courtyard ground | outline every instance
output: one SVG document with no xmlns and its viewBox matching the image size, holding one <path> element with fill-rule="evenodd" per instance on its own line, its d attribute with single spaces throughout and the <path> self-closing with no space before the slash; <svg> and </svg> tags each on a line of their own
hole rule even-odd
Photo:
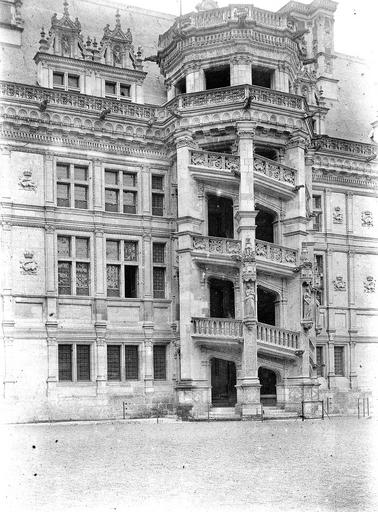
<svg viewBox="0 0 378 512">
<path fill-rule="evenodd" d="M 2 478 L 3 502 L 0 507 L 3 512 L 134 511 L 185 511 L 204 512 L 217 510 L 262 512 L 291 511 L 311 512 L 326 511 L 378 511 L 378 491 L 375 477 L 378 458 L 376 441 L 378 424 L 375 419 L 327 418 L 323 420 L 293 421 L 190 423 L 122 422 L 13 425 L 1 428 L 1 438 L 4 444 L 2 461 L 7 464 Z"/>
</svg>

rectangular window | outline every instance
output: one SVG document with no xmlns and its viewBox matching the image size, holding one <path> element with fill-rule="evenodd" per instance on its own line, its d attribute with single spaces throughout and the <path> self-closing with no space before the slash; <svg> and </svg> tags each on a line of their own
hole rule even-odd
<svg viewBox="0 0 378 512">
<path fill-rule="evenodd" d="M 64 88 L 64 73 L 57 72 L 53 72 L 53 87 L 62 88 Z"/>
<path fill-rule="evenodd" d="M 89 238 L 70 236 L 57 236 L 58 258 L 58 293 L 62 295 L 77 295 L 90 296 L 90 261 Z"/>
<path fill-rule="evenodd" d="M 107 295 L 111 297 L 137 298 L 138 294 L 138 243 L 135 241 L 113 240 L 106 240 L 107 272 Z M 122 295 L 120 294 L 123 288 Z"/>
<path fill-rule="evenodd" d="M 151 181 L 152 189 L 152 215 L 160 216 L 164 216 L 164 177 L 160 175 L 152 175 Z"/>
<path fill-rule="evenodd" d="M 78 90 L 79 88 L 79 83 L 80 77 L 77 75 L 68 74 L 67 86 L 68 90 Z"/>
<path fill-rule="evenodd" d="M 59 381 L 90 381 L 90 345 L 78 344 L 58 344 L 58 371 Z"/>
<path fill-rule="evenodd" d="M 105 95 L 108 96 L 115 96 L 116 94 L 116 82 L 113 82 L 105 81 Z"/>
<path fill-rule="evenodd" d="M 344 374 L 344 347 L 340 346 L 335 346 L 334 349 L 334 357 L 335 375 L 338 375 L 343 376 Z"/>
<path fill-rule="evenodd" d="M 274 71 L 270 69 L 261 67 L 253 67 L 252 70 L 252 84 L 255 85 L 262 87 L 268 88 L 272 88 L 273 75 Z"/>
<path fill-rule="evenodd" d="M 313 229 L 316 231 L 321 231 L 322 229 L 322 199 L 320 195 L 313 195 L 313 205 L 312 203 L 313 211 Z"/>
<path fill-rule="evenodd" d="M 324 362 L 323 351 L 323 347 L 317 346 L 316 349 L 316 357 L 317 371 L 317 375 L 321 377 L 325 376 L 324 375 Z"/>
<path fill-rule="evenodd" d="M 129 214 L 133 214 L 137 213 L 137 177 L 135 173 L 126 172 L 114 170 L 105 170 L 105 182 L 106 186 L 105 191 L 105 211 L 118 212 Z"/>
<path fill-rule="evenodd" d="M 53 88 L 62 89 L 66 91 L 80 91 L 80 76 L 72 74 L 66 72 L 62 72 L 54 71 L 53 74 Z"/>
<path fill-rule="evenodd" d="M 84 166 L 62 163 L 57 163 L 56 169 L 57 179 L 57 204 L 58 206 L 82 209 L 88 209 L 88 188 L 89 184 L 88 177 L 88 168 Z"/>
<path fill-rule="evenodd" d="M 121 345 L 107 345 L 107 380 L 116 381 L 121 381 Z"/>
<path fill-rule="evenodd" d="M 138 370 L 139 366 L 138 355 L 138 346 L 134 345 L 125 345 L 125 376 L 126 380 L 138 380 Z"/>
<path fill-rule="evenodd" d="M 72 381 L 72 344 L 58 344 L 58 359 L 59 381 Z"/>
<path fill-rule="evenodd" d="M 165 263 L 165 243 L 153 243 L 153 263 Z"/>
<path fill-rule="evenodd" d="M 323 255 L 315 254 L 314 271 L 315 282 L 316 292 L 317 299 L 320 305 L 324 303 L 324 260 Z"/>
<path fill-rule="evenodd" d="M 160 267 L 154 267 L 153 270 L 153 292 L 154 298 L 165 298 L 165 269 Z"/>
<path fill-rule="evenodd" d="M 166 380 L 166 345 L 153 345 L 153 358 L 154 376 L 154 380 Z"/>
<path fill-rule="evenodd" d="M 130 96 L 130 86 L 125 84 L 120 84 L 120 98 L 129 98 Z"/>
</svg>

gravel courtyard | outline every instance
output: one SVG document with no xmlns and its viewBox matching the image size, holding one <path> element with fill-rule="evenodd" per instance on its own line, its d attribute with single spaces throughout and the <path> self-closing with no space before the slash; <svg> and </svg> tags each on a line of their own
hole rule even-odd
<svg viewBox="0 0 378 512">
<path fill-rule="evenodd" d="M 3 496 L 0 508 L 3 512 L 88 511 L 102 512 L 113 511 L 253 511 L 377 511 L 378 503 L 375 474 L 378 457 L 376 444 L 378 423 L 373 419 L 327 418 L 323 420 L 297 421 L 189 423 L 90 423 L 18 425 L 1 428 L 3 462 L 8 459 L 2 482 Z"/>
</svg>

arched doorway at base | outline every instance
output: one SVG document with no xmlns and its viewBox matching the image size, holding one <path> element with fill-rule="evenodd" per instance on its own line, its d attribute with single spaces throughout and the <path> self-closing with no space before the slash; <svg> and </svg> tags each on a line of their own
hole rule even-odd
<svg viewBox="0 0 378 512">
<path fill-rule="evenodd" d="M 211 375 L 212 397 L 212 405 L 220 407 L 230 407 L 235 406 L 237 400 L 236 393 L 236 366 L 234 362 L 217 358 L 213 358 L 211 361 Z"/>
<path fill-rule="evenodd" d="M 275 372 L 269 369 L 261 366 L 258 370 L 258 377 L 261 385 L 260 392 L 260 400 L 262 404 L 267 405 L 275 405 L 277 401 L 277 391 L 276 387 L 277 381 L 277 377 Z"/>
</svg>

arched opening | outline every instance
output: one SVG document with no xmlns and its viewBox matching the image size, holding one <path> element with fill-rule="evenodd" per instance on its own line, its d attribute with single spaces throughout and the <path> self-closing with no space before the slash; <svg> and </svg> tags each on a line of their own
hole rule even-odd
<svg viewBox="0 0 378 512">
<path fill-rule="evenodd" d="M 265 289 L 259 286 L 257 288 L 257 318 L 258 322 L 259 322 L 271 325 L 276 325 L 276 302 L 278 298 L 276 293 Z"/>
<path fill-rule="evenodd" d="M 235 318 L 234 286 L 232 282 L 213 278 L 209 279 L 210 303 L 210 316 L 214 318 Z"/>
<path fill-rule="evenodd" d="M 276 388 L 277 380 L 276 373 L 268 368 L 260 367 L 258 370 L 258 377 L 261 385 L 260 392 L 260 400 L 262 404 L 269 405 L 275 405 L 277 401 L 277 393 Z"/>
<path fill-rule="evenodd" d="M 261 147 L 255 147 L 255 154 L 272 160 L 277 161 L 277 152 L 275 149 L 264 146 L 259 146 Z"/>
<path fill-rule="evenodd" d="M 212 397 L 212 405 L 222 407 L 231 407 L 236 405 L 236 366 L 234 362 L 221 359 L 213 358 L 211 361 L 211 375 Z"/>
<path fill-rule="evenodd" d="M 226 198 L 225 197 L 209 195 L 208 198 L 208 235 L 210 236 L 226 238 L 233 238 L 234 234 L 233 203 L 232 199 Z"/>
<path fill-rule="evenodd" d="M 259 240 L 268 242 L 273 243 L 274 241 L 274 229 L 275 215 L 260 207 L 256 205 L 256 209 L 258 212 L 256 218 L 256 239 Z"/>
</svg>

